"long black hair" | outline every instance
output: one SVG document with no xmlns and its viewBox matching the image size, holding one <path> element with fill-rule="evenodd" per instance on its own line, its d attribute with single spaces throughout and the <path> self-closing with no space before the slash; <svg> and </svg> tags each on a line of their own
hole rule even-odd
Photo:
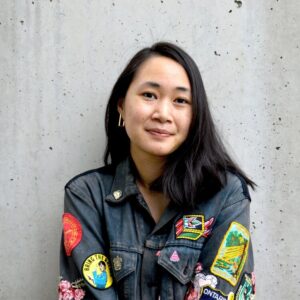
<svg viewBox="0 0 300 300">
<path fill-rule="evenodd" d="M 249 185 L 254 188 L 255 184 L 233 161 L 226 150 L 217 132 L 210 112 L 206 94 L 201 76 L 198 67 L 192 58 L 184 51 L 176 45 L 168 42 L 159 42 L 150 47 L 145 48 L 136 53 L 125 68 L 117 80 L 112 90 L 107 107 L 105 121 L 107 140 L 107 144 L 104 159 L 106 165 L 110 163 L 115 166 L 121 161 L 130 155 L 130 141 L 124 129 L 118 126 L 119 114 L 117 110 L 118 102 L 121 98 L 125 98 L 128 89 L 139 67 L 149 58 L 155 56 L 162 56 L 170 58 L 180 64 L 185 70 L 188 76 L 190 82 L 192 95 L 192 108 L 193 114 L 188 136 L 181 146 L 173 153 L 168 156 L 164 171 L 161 177 L 156 180 L 152 185 L 153 189 L 159 189 L 175 204 L 182 207 L 192 207 L 198 202 L 206 199 L 212 196 L 222 188 L 226 182 L 226 172 L 229 171 L 235 173 L 245 181 Z"/>
</svg>

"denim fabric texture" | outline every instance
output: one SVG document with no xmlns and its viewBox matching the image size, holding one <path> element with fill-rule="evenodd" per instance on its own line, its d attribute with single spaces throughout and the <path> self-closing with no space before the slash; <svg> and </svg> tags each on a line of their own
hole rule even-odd
<svg viewBox="0 0 300 300">
<path fill-rule="evenodd" d="M 224 237 L 232 222 L 237 222 L 249 230 L 249 213 L 250 197 L 243 179 L 228 172 L 226 186 L 213 197 L 207 201 L 198 204 L 196 208 L 191 211 L 180 211 L 169 204 L 158 223 L 154 222 L 147 205 L 137 187 L 129 158 L 114 168 L 109 166 L 86 172 L 73 178 L 65 187 L 65 197 L 64 212 L 72 215 L 80 222 L 82 229 L 82 236 L 79 243 L 71 250 L 71 255 L 67 256 L 64 245 L 64 234 L 62 238 L 60 257 L 60 274 L 62 279 L 71 282 L 83 278 L 83 264 L 88 257 L 96 253 L 104 254 L 110 262 L 113 282 L 110 287 L 103 289 L 95 288 L 85 280 L 85 299 L 111 299 L 152 300 L 156 299 L 167 300 L 184 300 L 195 274 L 194 270 L 197 263 L 201 262 L 204 274 L 211 274 L 211 267 L 216 257 Z M 203 216 L 205 222 L 214 217 L 210 234 L 206 237 L 202 235 L 198 239 L 179 238 L 176 234 L 176 223 L 186 215 Z M 254 265 L 252 247 L 250 240 L 246 258 L 235 285 L 216 275 L 218 283 L 215 289 L 219 290 L 226 294 L 231 292 L 236 293 L 239 287 L 243 274 L 253 272 Z"/>
</svg>

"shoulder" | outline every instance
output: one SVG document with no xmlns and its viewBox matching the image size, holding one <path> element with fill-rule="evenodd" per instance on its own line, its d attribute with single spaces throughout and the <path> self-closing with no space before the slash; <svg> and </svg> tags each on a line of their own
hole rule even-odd
<svg viewBox="0 0 300 300">
<path fill-rule="evenodd" d="M 224 187 L 223 187 L 219 193 L 223 195 L 226 199 L 227 205 L 230 205 L 243 200 L 247 199 L 251 202 L 251 198 L 247 184 L 244 178 L 240 174 L 231 172 L 226 172 L 226 179 Z"/>
<path fill-rule="evenodd" d="M 84 193 L 84 194 L 93 192 L 103 190 L 103 191 L 110 187 L 114 178 L 115 173 L 115 169 L 110 165 L 86 171 L 77 175 L 68 181 L 65 186 L 65 190 L 70 190 L 76 193 Z"/>
</svg>

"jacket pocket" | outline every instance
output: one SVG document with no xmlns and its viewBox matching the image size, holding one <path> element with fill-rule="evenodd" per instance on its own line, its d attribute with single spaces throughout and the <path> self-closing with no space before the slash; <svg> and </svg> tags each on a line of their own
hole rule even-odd
<svg viewBox="0 0 300 300">
<path fill-rule="evenodd" d="M 137 256 L 138 254 L 134 252 L 130 252 L 127 250 L 113 248 L 111 249 L 110 250 L 111 262 L 114 276 L 117 282 L 118 282 L 135 271 L 136 271 L 137 263 Z"/>
<path fill-rule="evenodd" d="M 159 256 L 158 260 L 158 264 L 171 274 L 182 284 L 187 284 L 191 279 L 193 275 L 195 266 L 199 259 L 201 251 L 200 249 L 190 248 L 182 246 L 170 246 L 162 249 Z"/>
<path fill-rule="evenodd" d="M 116 288 L 118 293 L 119 299 L 125 300 L 136 299 L 136 273 L 138 257 L 138 253 L 124 248 L 110 248 L 110 254 L 113 273 Z"/>
</svg>

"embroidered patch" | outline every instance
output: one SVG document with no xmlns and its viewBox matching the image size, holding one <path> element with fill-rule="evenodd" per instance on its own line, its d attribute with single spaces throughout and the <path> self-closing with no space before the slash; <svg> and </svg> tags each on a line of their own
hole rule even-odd
<svg viewBox="0 0 300 300">
<path fill-rule="evenodd" d="M 214 261 L 211 267 L 211 272 L 216 275 L 228 281 L 231 285 L 235 286 L 239 278 L 248 255 L 248 251 L 250 236 L 248 231 L 245 227 L 240 224 L 236 222 L 232 222 L 229 228 L 224 237 L 221 245 L 216 256 Z"/>
<path fill-rule="evenodd" d="M 204 220 L 204 216 L 202 215 L 185 215 L 179 220 L 178 220 L 175 226 L 176 228 L 176 239 L 184 238 L 183 239 L 195 240 L 199 239 L 204 232 L 205 231 Z"/>
<path fill-rule="evenodd" d="M 84 286 L 83 280 L 81 279 L 71 283 L 70 282 L 65 280 L 61 280 L 58 285 L 58 289 L 59 299 L 74 299 L 79 300 L 84 299 L 85 293 L 86 292 L 82 289 L 80 288 Z"/>
<path fill-rule="evenodd" d="M 64 245 L 66 253 L 67 256 L 71 256 L 72 250 L 80 243 L 82 236 L 82 228 L 80 223 L 72 214 L 68 213 L 64 213 L 63 216 L 63 225 L 64 241 Z"/>
<path fill-rule="evenodd" d="M 174 251 L 170 257 L 170 261 L 175 262 L 179 262 L 180 260 L 180 258 L 176 250 L 174 250 Z"/>
<path fill-rule="evenodd" d="M 105 255 L 98 253 L 88 256 L 82 266 L 82 272 L 85 279 L 92 287 L 99 289 L 104 289 L 109 288 L 112 284 L 113 280 L 111 274 L 111 269 L 110 264 L 108 259 Z"/>
<path fill-rule="evenodd" d="M 194 276 L 191 283 L 192 283 L 186 295 L 185 300 L 194 300 L 194 299 L 198 300 L 201 294 L 204 287 L 209 287 L 214 288 L 216 287 L 218 282 L 217 278 L 213 275 L 210 274 L 206 275 L 204 273 L 200 273 L 202 270 L 202 265 L 201 268 L 200 268 L 196 266 L 195 271 L 196 274 Z"/>
<path fill-rule="evenodd" d="M 236 295 L 235 299 L 238 300 L 250 300 L 254 299 L 255 295 L 254 287 L 255 285 L 255 281 L 253 281 L 251 274 L 249 274 L 245 273 L 238 289 Z"/>
<path fill-rule="evenodd" d="M 122 269 L 122 265 L 123 259 L 119 256 L 117 256 L 113 258 L 113 267 L 115 271 L 120 271 Z"/>
<path fill-rule="evenodd" d="M 216 287 L 218 282 L 217 278 L 213 275 L 210 274 L 206 275 L 202 273 L 195 274 L 194 285 L 198 285 L 200 288 L 209 286 L 214 288 Z"/>
<path fill-rule="evenodd" d="M 204 287 L 202 291 L 199 300 L 234 300 L 234 294 L 235 293 L 231 292 L 227 295 L 225 294 L 221 291 L 213 288 L 207 287 Z"/>
<path fill-rule="evenodd" d="M 212 229 L 212 225 L 215 219 L 213 216 L 212 218 L 211 218 L 207 221 L 205 222 L 204 227 L 205 227 L 204 232 L 202 235 L 204 237 L 208 237 L 211 233 Z"/>
</svg>

